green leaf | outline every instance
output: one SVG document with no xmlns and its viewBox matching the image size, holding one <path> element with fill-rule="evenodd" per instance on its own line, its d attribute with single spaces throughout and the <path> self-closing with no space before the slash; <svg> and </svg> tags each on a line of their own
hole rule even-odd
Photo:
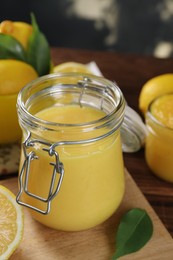
<svg viewBox="0 0 173 260">
<path fill-rule="evenodd" d="M 153 233 L 153 225 L 151 220 L 149 216 L 146 211 L 142 209 L 135 208 L 129 211 L 123 216 L 118 228 L 116 236 L 116 251 L 111 260 L 115 260 L 124 255 L 130 254 L 135 252 L 142 248 L 149 240 L 151 237 Z"/>
<path fill-rule="evenodd" d="M 0 33 L 0 59 L 16 59 L 24 61 L 26 61 L 26 54 L 24 49 L 22 45 L 13 37 L 12 36 Z"/>
<path fill-rule="evenodd" d="M 40 77 L 41 76 L 47 74 L 50 72 L 51 57 L 50 56 L 50 48 L 46 38 L 42 32 L 40 31 L 37 23 L 35 18 L 33 14 L 31 14 L 32 25 L 33 27 L 33 32 L 30 37 L 29 39 L 28 46 L 27 54 L 28 58 L 28 63 L 32 65 L 38 73 Z"/>
</svg>

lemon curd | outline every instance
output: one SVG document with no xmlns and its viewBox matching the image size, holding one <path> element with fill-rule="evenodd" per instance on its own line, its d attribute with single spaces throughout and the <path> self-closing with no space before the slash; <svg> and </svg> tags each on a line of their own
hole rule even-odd
<svg viewBox="0 0 173 260">
<path fill-rule="evenodd" d="M 119 206 L 124 194 L 124 173 L 120 135 L 119 129 L 108 136 L 96 141 L 87 143 L 71 145 L 63 145 L 56 148 L 59 155 L 59 159 L 63 163 L 65 171 L 59 194 L 52 200 L 51 211 L 47 216 L 31 210 L 31 213 L 35 219 L 48 226 L 57 229 L 69 231 L 75 231 L 87 229 L 95 226 L 101 223 L 111 216 Z M 70 106 L 58 107 L 58 106 L 45 109 L 35 115 L 43 120 L 65 124 L 72 124 L 89 123 L 104 117 L 106 113 L 90 107 L 81 107 L 77 105 L 68 105 Z M 50 163 L 52 159 L 37 143 L 36 152 L 39 159 L 34 161 L 31 165 L 28 187 L 29 191 L 40 196 L 46 197 L 48 193 L 51 179 L 52 167 Z M 79 133 L 72 136 L 66 136 L 62 131 L 53 135 L 53 139 L 61 140 L 80 139 Z M 38 201 L 24 194 L 23 200 L 43 210 L 44 210 L 44 203 Z M 92 132 L 86 138 L 92 139 Z M 48 139 L 52 138 L 49 133 Z"/>
<path fill-rule="evenodd" d="M 169 182 L 173 182 L 173 94 L 167 94 L 162 96 L 161 96 L 155 100 L 151 103 L 149 112 L 147 113 L 146 122 L 148 129 L 148 135 L 146 139 L 146 159 L 149 166 L 154 173 L 159 177 Z"/>
</svg>

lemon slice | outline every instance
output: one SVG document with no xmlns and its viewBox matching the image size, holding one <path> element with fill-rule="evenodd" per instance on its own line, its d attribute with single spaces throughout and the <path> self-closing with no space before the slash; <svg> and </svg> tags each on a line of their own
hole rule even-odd
<svg viewBox="0 0 173 260">
<path fill-rule="evenodd" d="M 88 69 L 86 65 L 80 63 L 74 62 L 64 62 L 66 63 L 62 63 L 58 65 L 57 65 L 53 68 L 53 72 L 61 72 L 63 73 L 68 72 L 66 73 L 71 72 L 84 73 L 88 74 L 92 74 L 91 70 Z"/>
<path fill-rule="evenodd" d="M 0 259 L 4 260 L 9 258 L 9 257 L 15 250 L 19 244 L 22 238 L 24 222 L 23 211 L 22 207 L 17 204 L 16 201 L 15 196 L 11 191 L 4 187 L 4 186 L 0 185 Z"/>
<path fill-rule="evenodd" d="M 157 97 L 161 95 L 173 92 L 173 73 L 169 73 L 167 74 L 163 74 L 155 77 L 146 82 L 143 86 L 140 93 L 139 98 L 139 107 L 141 111 L 145 114 L 151 101 L 155 99 Z"/>
</svg>

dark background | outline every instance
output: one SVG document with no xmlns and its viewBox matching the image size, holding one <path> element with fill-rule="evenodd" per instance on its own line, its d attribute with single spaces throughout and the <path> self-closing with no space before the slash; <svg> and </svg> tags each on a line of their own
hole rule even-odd
<svg viewBox="0 0 173 260">
<path fill-rule="evenodd" d="M 173 7 L 173 0 L 111 0 L 110 9 L 105 11 L 105 18 L 106 16 L 106 12 L 110 12 L 111 8 L 111 5 L 117 8 L 119 14 L 115 32 L 116 36 L 116 42 L 108 45 L 105 42 L 105 38 L 109 33 L 109 28 L 105 25 L 100 29 L 96 29 L 94 20 L 89 20 L 73 15 L 69 16 L 67 11 L 71 6 L 75 0 L 28 0 L 6 0 L 1 2 L 0 9 L 0 21 L 6 20 L 25 21 L 30 23 L 30 14 L 32 11 L 35 15 L 40 28 L 47 38 L 51 46 L 64 47 L 79 48 L 83 49 L 115 51 L 129 53 L 141 53 L 147 55 L 155 55 L 154 52 L 158 44 L 163 41 L 168 43 L 171 48 L 167 56 L 173 56 L 173 49 L 172 45 L 173 41 L 173 10 L 169 7 Z"/>
</svg>

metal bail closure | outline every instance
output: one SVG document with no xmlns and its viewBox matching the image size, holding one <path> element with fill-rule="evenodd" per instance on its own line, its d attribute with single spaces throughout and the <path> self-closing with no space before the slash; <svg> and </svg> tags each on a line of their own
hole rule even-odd
<svg viewBox="0 0 173 260">
<path fill-rule="evenodd" d="M 60 162 L 58 153 L 55 150 L 55 145 L 51 145 L 50 143 L 43 142 L 39 140 L 29 140 L 31 136 L 31 134 L 29 134 L 25 141 L 23 143 L 23 150 L 25 158 L 23 165 L 19 174 L 19 192 L 16 198 L 17 203 L 23 206 L 25 206 L 36 211 L 45 215 L 46 215 L 50 212 L 51 204 L 52 201 L 59 191 L 61 186 L 64 174 L 64 169 L 63 164 L 64 163 Z M 28 189 L 28 183 L 30 172 L 30 166 L 33 161 L 39 159 L 35 152 L 31 150 L 31 148 L 37 143 L 42 144 L 46 146 L 46 147 L 42 149 L 43 151 L 47 152 L 50 157 L 54 156 L 54 158 L 55 162 L 50 162 L 50 166 L 51 164 L 53 166 L 51 182 L 50 181 L 50 186 L 47 198 L 41 197 L 35 194 L 31 193 Z M 38 208 L 34 206 L 24 202 L 20 199 L 23 193 L 37 200 L 42 202 L 46 204 L 46 209 L 44 210 Z M 56 187 L 55 186 L 55 182 L 57 174 L 59 174 L 59 178 Z M 31 152 L 27 153 L 27 148 L 30 148 L 30 151 Z"/>
<path fill-rule="evenodd" d="M 141 149 L 142 146 L 144 145 L 146 136 L 147 134 L 147 129 L 141 118 L 137 112 L 130 107 L 126 105 L 125 109 L 125 113 L 124 120 L 121 127 L 120 132 L 121 130 L 122 148 L 123 152 L 127 152 L 129 153 L 136 152 Z"/>
</svg>

